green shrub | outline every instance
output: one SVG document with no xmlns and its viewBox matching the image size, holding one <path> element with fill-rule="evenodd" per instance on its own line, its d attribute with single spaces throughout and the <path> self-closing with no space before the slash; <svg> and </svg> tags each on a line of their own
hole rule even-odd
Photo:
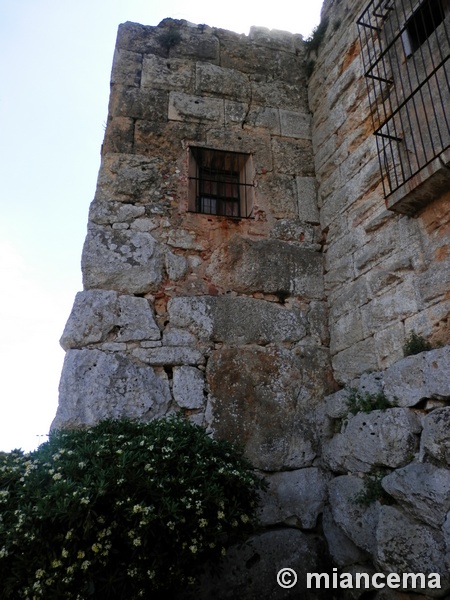
<svg viewBox="0 0 450 600">
<path fill-rule="evenodd" d="M 359 505 L 368 507 L 375 502 L 378 501 L 382 504 L 393 504 L 394 500 L 383 488 L 381 482 L 384 477 L 389 473 L 385 470 L 379 470 L 378 472 L 373 474 L 364 476 L 364 487 L 362 491 L 355 495 L 354 500 Z"/>
<path fill-rule="evenodd" d="M 412 330 L 409 335 L 406 339 L 403 347 L 404 357 L 408 356 L 418 354 L 424 351 L 428 351 L 432 349 L 431 344 L 413 330 Z"/>
<path fill-rule="evenodd" d="M 205 563 L 219 561 L 228 546 L 244 539 L 255 529 L 259 490 L 265 486 L 242 455 L 227 442 L 211 440 L 201 428 L 180 417 L 145 423 L 130 421 L 106 421 L 88 429 L 53 432 L 48 441 L 29 455 L 17 450 L 0 457 L 0 595 L 2 599 L 58 600 L 164 598 L 195 585 Z"/>
<path fill-rule="evenodd" d="M 374 410 L 382 410 L 396 406 L 389 401 L 382 391 L 378 393 L 360 392 L 358 389 L 350 388 L 347 398 L 347 405 L 350 412 L 355 415 L 360 412 L 370 412 Z"/>
<path fill-rule="evenodd" d="M 310 36 L 304 40 L 304 41 L 308 55 L 312 50 L 317 51 L 325 37 L 326 32 L 328 27 L 328 19 L 324 18 L 313 30 Z"/>
</svg>

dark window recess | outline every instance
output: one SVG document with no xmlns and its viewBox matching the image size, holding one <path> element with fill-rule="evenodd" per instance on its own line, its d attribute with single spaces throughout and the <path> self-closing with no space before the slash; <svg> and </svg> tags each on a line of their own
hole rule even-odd
<svg viewBox="0 0 450 600">
<path fill-rule="evenodd" d="M 412 189 L 447 161 L 447 153 L 450 147 L 450 69 L 449 0 L 371 0 L 357 21 L 361 46 L 363 64 L 376 139 L 385 197 L 388 198 L 398 190 L 396 197 Z"/>
<path fill-rule="evenodd" d="M 232 152 L 228 152 L 196 147 L 191 149 L 190 180 L 190 210 L 200 213 L 238 218 L 250 216 L 252 203 L 251 198 L 253 184 L 250 179 L 248 165 L 249 155 Z"/>
<path fill-rule="evenodd" d="M 444 20 L 444 11 L 442 6 L 440 0 L 427 0 L 419 7 L 408 21 L 406 25 L 406 29 L 410 43 L 412 52 L 416 51 L 432 34 L 435 30 Z"/>
</svg>

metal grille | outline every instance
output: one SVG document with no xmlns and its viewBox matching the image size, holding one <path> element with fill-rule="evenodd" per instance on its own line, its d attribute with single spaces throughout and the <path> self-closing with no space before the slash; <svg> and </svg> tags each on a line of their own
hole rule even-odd
<svg viewBox="0 0 450 600">
<path fill-rule="evenodd" d="M 237 218 L 250 216 L 251 208 L 250 193 L 253 183 L 247 180 L 247 163 L 249 155 L 232 152 L 221 151 L 198 147 L 190 149 L 195 160 L 195 173 L 189 177 L 191 184 L 195 184 L 195 211 L 204 214 L 219 215 Z"/>
<path fill-rule="evenodd" d="M 449 0 L 372 0 L 357 21 L 370 106 L 376 138 L 385 197 L 389 196 L 447 150 L 450 146 L 449 112 L 450 106 L 449 83 L 449 60 L 450 54 L 449 31 Z"/>
</svg>

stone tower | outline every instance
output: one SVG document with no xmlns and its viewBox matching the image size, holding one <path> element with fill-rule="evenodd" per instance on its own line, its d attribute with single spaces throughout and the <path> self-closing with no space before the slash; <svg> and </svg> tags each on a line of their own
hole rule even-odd
<svg viewBox="0 0 450 600">
<path fill-rule="evenodd" d="M 91 208 L 82 261 L 84 290 L 78 294 L 61 340 L 66 354 L 54 427 L 89 425 L 107 417 L 157 418 L 179 410 L 216 436 L 239 442 L 256 468 L 265 473 L 271 487 L 263 502 L 262 523 L 271 527 L 235 560 L 230 581 L 209 593 L 225 600 L 245 585 L 249 599 L 271 591 L 273 598 L 298 597 L 276 586 L 274 567 L 319 570 L 325 545 L 334 564 L 343 570 L 440 573 L 443 587 L 420 597 L 442 597 L 450 591 L 450 344 L 449 72 L 449 4 L 444 0 L 326 0 L 318 39 L 308 45 L 297 35 L 253 27 L 249 36 L 168 19 L 155 28 L 131 23 L 120 25 L 112 70 L 110 106 L 97 189 Z M 348 386 L 360 393 L 382 394 L 392 407 L 350 414 L 348 403 Z M 404 341 L 412 330 L 425 337 L 436 349 L 403 359 Z M 374 479 L 395 505 L 386 505 L 380 495 L 364 506 L 354 501 Z"/>
</svg>

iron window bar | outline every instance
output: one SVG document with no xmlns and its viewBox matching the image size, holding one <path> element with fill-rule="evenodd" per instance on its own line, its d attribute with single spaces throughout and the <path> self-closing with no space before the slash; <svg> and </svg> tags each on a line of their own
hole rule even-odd
<svg viewBox="0 0 450 600">
<path fill-rule="evenodd" d="M 189 176 L 189 180 L 195 187 L 195 212 L 232 218 L 251 217 L 252 205 L 250 194 L 254 186 L 252 181 L 248 181 L 247 166 L 249 155 L 233 152 L 222 151 L 199 147 L 191 147 L 191 151 L 195 160 L 195 172 Z"/>
<path fill-rule="evenodd" d="M 450 147 L 449 110 L 450 106 L 449 85 L 449 66 L 450 46 L 448 30 L 448 17 L 440 0 L 371 0 L 357 21 L 364 71 L 377 148 L 385 198 L 396 191 Z M 419 33 L 414 34 L 413 27 L 418 29 Z M 414 42 L 414 36 L 420 43 Z"/>
</svg>

